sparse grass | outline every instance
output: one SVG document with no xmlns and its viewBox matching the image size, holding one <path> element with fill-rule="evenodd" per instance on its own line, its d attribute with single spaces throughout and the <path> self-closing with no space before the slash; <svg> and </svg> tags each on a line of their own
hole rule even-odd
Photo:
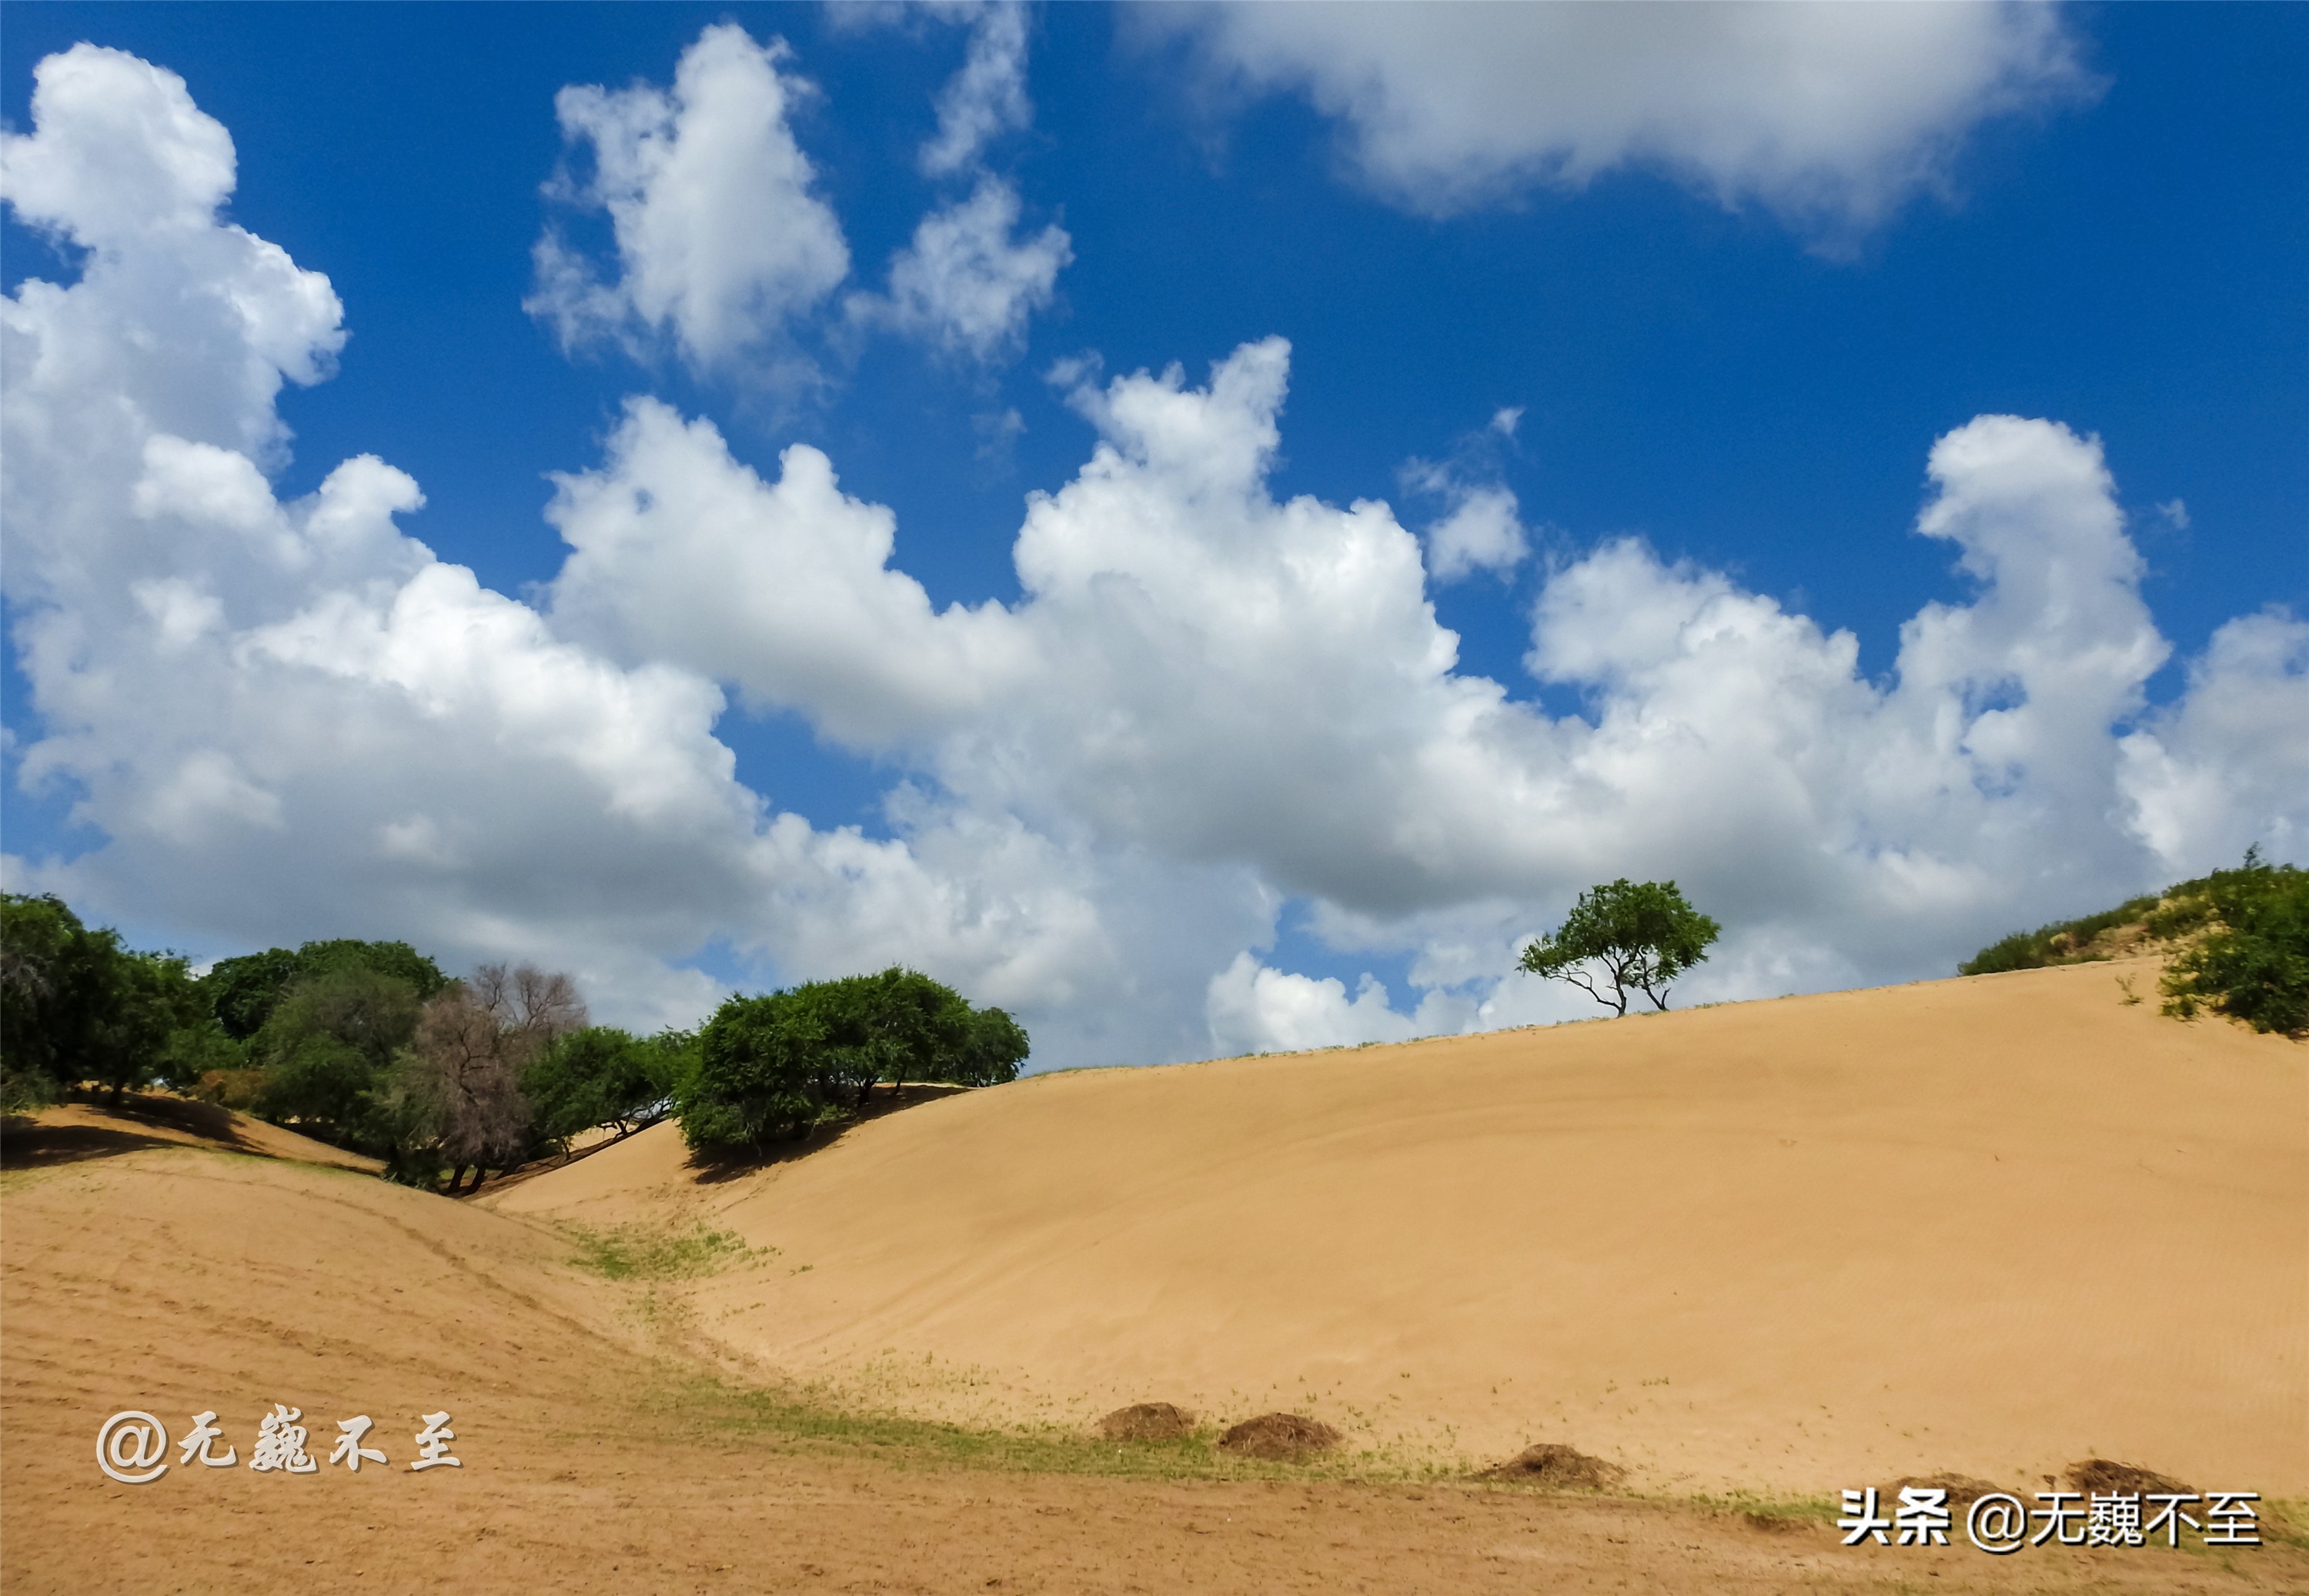
<svg viewBox="0 0 2309 1596">
<path fill-rule="evenodd" d="M 1704 1494 L 1688 1497 L 1663 1497 L 1655 1499 L 1681 1502 L 1705 1510 L 1760 1521 L 1782 1521 L 1799 1526 L 1831 1523 L 1843 1512 L 1838 1498 L 1832 1497 L 1783 1497 L 1742 1491 L 1719 1496 Z"/>
<path fill-rule="evenodd" d="M 696 1279 L 715 1274 L 737 1264 L 777 1255 L 774 1247 L 749 1248 L 735 1232 L 713 1229 L 702 1224 L 681 1229 L 639 1225 L 593 1227 L 571 1222 L 563 1227 L 579 1250 L 569 1261 L 578 1267 L 613 1281 L 662 1281 Z"/>
<path fill-rule="evenodd" d="M 638 1399 L 653 1429 L 792 1454 L 862 1456 L 899 1467 L 1160 1480 L 1327 1480 L 1385 1484 L 1431 1483 L 1465 1477 L 1465 1461 L 1417 1460 L 1379 1451 L 1333 1453 L 1293 1464 L 1241 1458 L 1216 1447 L 1218 1430 L 1206 1423 L 1187 1438 L 1171 1442 L 1117 1443 L 1058 1425 L 973 1426 L 847 1408 L 818 1387 L 753 1388 L 670 1364 L 662 1366 L 664 1377 Z"/>
<path fill-rule="evenodd" d="M 2172 936 L 2173 930 L 2156 928 L 2160 896 L 2153 894 L 2132 899 L 2115 908 L 2075 919 L 2047 924 L 2032 932 L 2017 932 L 1986 947 L 1958 966 L 1958 974 L 1965 977 L 2108 959 L 2115 950 L 2109 937 L 2129 927 L 2149 926 L 2154 936 Z M 2179 895 L 2192 883 L 2170 890 Z"/>
<path fill-rule="evenodd" d="M 2272 1497 L 2261 1504 L 2264 1540 L 2273 1545 L 2279 1544 L 2309 1552 L 2309 1498 Z"/>
</svg>

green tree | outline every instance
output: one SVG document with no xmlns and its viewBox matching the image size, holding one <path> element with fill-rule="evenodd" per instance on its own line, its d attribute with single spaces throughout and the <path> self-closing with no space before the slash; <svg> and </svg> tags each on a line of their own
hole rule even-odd
<svg viewBox="0 0 2309 1596">
<path fill-rule="evenodd" d="M 2222 1014 L 2261 1031 L 2299 1039 L 2309 1035 L 2309 871 L 2262 863 L 2256 850 L 2249 850 L 2243 866 L 2174 890 L 2171 903 L 2149 921 L 2152 933 L 2171 936 L 2201 927 L 2202 934 L 2173 955 L 2160 983 L 2166 1014 L 2191 1020 L 2201 1010 Z"/>
<path fill-rule="evenodd" d="M 1030 1056 L 1028 1033 L 1005 1011 L 996 1006 L 972 1011 L 963 1047 L 947 1078 L 961 1085 L 975 1087 L 1002 1083 L 1016 1079 L 1022 1064 Z"/>
<path fill-rule="evenodd" d="M 246 1041 L 257 1034 L 285 992 L 298 982 L 343 966 L 357 966 L 405 982 L 421 1003 L 446 987 L 447 979 L 430 958 L 418 953 L 407 943 L 334 939 L 306 942 L 294 951 L 280 947 L 217 962 L 202 983 L 216 1017 L 233 1040 Z"/>
<path fill-rule="evenodd" d="M 179 1057 L 196 1047 L 206 1022 L 204 996 L 178 955 L 128 951 L 112 927 L 88 928 L 61 899 L 9 894 L 0 903 L 0 1094 L 11 1111 L 39 1106 L 74 1083 L 91 1082 L 108 1089 L 116 1104 L 126 1090 L 177 1072 Z"/>
<path fill-rule="evenodd" d="M 410 981 L 354 959 L 320 962 L 318 972 L 298 979 L 281 993 L 248 1049 L 264 1076 L 255 1106 L 262 1117 L 330 1140 L 363 1145 L 374 1139 L 370 1122 L 373 1100 L 393 1057 L 413 1041 L 419 1008 L 419 994 Z"/>
<path fill-rule="evenodd" d="M 752 997 L 734 996 L 726 1001 L 698 1033 L 696 1069 L 676 1104 L 684 1135 L 690 1145 L 765 1145 L 777 1137 L 802 1134 L 816 1123 L 822 1103 L 812 1092 L 825 1034 L 820 1018 L 796 991 L 785 990 Z"/>
<path fill-rule="evenodd" d="M 126 1090 L 152 1083 L 160 1074 L 172 1035 L 201 1018 L 202 998 L 182 957 L 166 953 L 131 952 L 119 947 L 117 933 L 108 928 L 87 935 L 105 946 L 91 962 L 93 1014 L 84 1031 L 86 1049 L 78 1064 L 78 1076 L 108 1089 L 111 1101 L 117 1106 Z"/>
<path fill-rule="evenodd" d="M 1639 990 L 1664 1012 L 1670 983 L 1707 957 L 1706 950 L 1720 935 L 1719 923 L 1694 910 L 1673 882 L 1633 884 L 1621 878 L 1581 893 L 1561 927 L 1525 946 L 1520 962 L 1521 970 L 1578 986 L 1600 1003 L 1624 1016 L 1632 992 Z M 1596 984 L 1597 972 L 1609 987 L 1608 993 Z"/>
<path fill-rule="evenodd" d="M 226 1094 L 221 1090 L 227 1078 L 252 1075 L 246 1045 L 232 1039 L 214 1015 L 205 1010 L 204 999 L 196 992 L 195 1002 L 200 1008 L 191 1022 L 172 1031 L 163 1050 L 158 1074 L 160 1081 L 180 1092 L 219 1100 Z"/>
<path fill-rule="evenodd" d="M 521 1074 L 521 1090 L 532 1107 L 536 1134 L 566 1148 L 572 1138 L 599 1126 L 615 1126 L 621 1136 L 653 1122 L 663 1114 L 676 1087 L 687 1035 L 676 1032 L 644 1040 L 615 1027 L 593 1026 L 557 1037 Z"/>
<path fill-rule="evenodd" d="M 280 994 L 304 972 L 293 950 L 276 947 L 264 952 L 219 960 L 202 980 L 213 1014 L 230 1039 L 246 1043 L 262 1028 Z"/>
<path fill-rule="evenodd" d="M 982 1085 L 1015 1079 L 1030 1049 L 1026 1033 L 1000 1009 L 976 1010 L 957 993 L 921 973 L 895 967 L 880 972 L 814 982 L 759 996 L 730 999 L 698 1034 L 688 1075 L 677 1089 L 675 1108 L 690 1143 L 761 1146 L 781 1136 L 803 1134 L 824 1118 L 862 1109 L 877 1083 L 914 1081 Z"/>
<path fill-rule="evenodd" d="M 67 1059 L 80 1056 L 87 1018 L 81 997 L 85 927 L 69 907 L 55 896 L 5 895 L 0 898 L 0 1111 L 20 1113 L 55 1100 L 66 1081 Z"/>
</svg>

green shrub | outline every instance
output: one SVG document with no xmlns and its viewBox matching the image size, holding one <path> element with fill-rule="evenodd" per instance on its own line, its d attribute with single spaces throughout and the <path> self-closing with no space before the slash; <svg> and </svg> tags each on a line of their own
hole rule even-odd
<svg viewBox="0 0 2309 1596">
<path fill-rule="evenodd" d="M 2215 873 L 2174 907 L 2173 924 L 2192 918 L 2210 928 L 2173 958 L 2161 982 L 2164 1014 L 2186 1020 L 2208 1010 L 2249 1024 L 2255 1030 L 2300 1039 L 2309 1035 L 2309 874 L 2293 867 L 2263 865 L 2254 850 L 2240 869 Z"/>
<path fill-rule="evenodd" d="M 701 1030 L 674 1100 L 686 1140 L 695 1146 L 760 1147 L 863 1108 L 872 1086 L 883 1081 L 947 1082 L 976 1087 L 1015 1079 L 1030 1047 L 1025 1031 L 999 1008 L 976 1009 L 953 990 L 920 973 L 895 967 L 881 972 L 815 982 L 757 996 L 732 996 Z"/>
<path fill-rule="evenodd" d="M 2075 919 L 2051 923 L 2030 932 L 2016 932 L 1985 947 L 1957 967 L 1957 973 L 1963 976 L 1999 973 L 2071 962 L 2089 962 L 2107 957 L 2092 945 L 2102 934 L 2117 927 L 2152 919 L 2161 900 L 2153 895 L 2132 899 L 2117 907 Z M 2154 930 L 2151 935 L 2170 935 Z"/>
</svg>

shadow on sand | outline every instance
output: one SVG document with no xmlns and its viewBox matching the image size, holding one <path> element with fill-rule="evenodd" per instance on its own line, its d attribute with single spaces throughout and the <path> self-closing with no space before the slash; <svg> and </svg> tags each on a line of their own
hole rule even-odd
<svg viewBox="0 0 2309 1596">
<path fill-rule="evenodd" d="M 129 1092 L 115 1105 L 101 1095 L 75 1100 L 77 1104 L 119 1124 L 41 1124 L 28 1117 L 12 1117 L 0 1123 L 0 1167 L 16 1169 L 36 1168 L 94 1160 L 156 1148 L 184 1146 L 188 1139 L 226 1150 L 255 1153 L 264 1152 L 242 1134 L 230 1111 L 216 1105 L 150 1093 Z M 173 1135 L 150 1134 L 136 1126 L 177 1133 Z"/>
<path fill-rule="evenodd" d="M 870 1096 L 867 1104 L 842 1120 L 817 1126 L 804 1136 L 775 1143 L 766 1149 L 691 1150 L 688 1165 L 700 1184 L 710 1185 L 731 1180 L 764 1168 L 800 1160 L 831 1146 L 864 1123 L 973 1089 L 939 1083 L 912 1083 L 882 1095 Z"/>
</svg>

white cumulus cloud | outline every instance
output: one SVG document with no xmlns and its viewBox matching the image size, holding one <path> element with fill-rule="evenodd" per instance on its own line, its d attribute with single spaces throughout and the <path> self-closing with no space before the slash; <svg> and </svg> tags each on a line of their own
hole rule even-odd
<svg viewBox="0 0 2309 1596">
<path fill-rule="evenodd" d="M 859 320 L 887 325 L 982 363 L 1016 351 L 1033 315 L 1051 303 L 1059 272 L 1073 260 L 1070 237 L 1054 222 L 1029 237 L 1015 233 L 1021 215 L 1018 193 L 1007 180 L 985 177 L 968 198 L 933 210 L 918 224 L 910 246 L 893 257 L 886 296 L 854 296 L 849 310 Z"/>
<path fill-rule="evenodd" d="M 525 306 L 551 324 L 566 347 L 609 336 L 636 342 L 666 336 L 699 368 L 725 367 L 741 358 L 781 360 L 791 324 L 824 301 L 849 274 L 849 253 L 838 219 L 816 191 L 816 173 L 789 125 L 792 110 L 815 91 L 786 68 L 791 52 L 781 39 L 759 45 L 735 23 L 708 26 L 681 56 L 670 91 L 643 83 L 621 91 L 573 84 L 556 96 L 556 110 L 566 140 L 592 148 L 592 176 L 587 180 L 558 179 L 548 190 L 578 209 L 606 211 L 614 231 L 615 272 L 605 278 L 593 262 L 549 229 L 535 246 L 537 287 Z"/>
<path fill-rule="evenodd" d="M 1010 0 L 928 5 L 930 13 L 969 27 L 965 62 L 937 97 L 938 132 L 920 149 L 920 168 L 932 178 L 973 177 L 972 193 L 940 203 L 921 218 L 908 246 L 891 257 L 886 293 L 851 295 L 845 309 L 854 324 L 884 326 L 985 366 L 1016 354 L 1033 315 L 1051 304 L 1058 275 L 1073 259 L 1071 238 L 1054 222 L 1030 235 L 1018 231 L 1022 203 L 1015 182 L 985 170 L 985 151 L 1001 134 L 1030 125 L 1033 108 L 1025 89 L 1030 22 L 1025 7 Z"/>
<path fill-rule="evenodd" d="M 1907 624 L 1888 682 L 1861 675 L 1856 643 L 1716 573 L 1615 540 L 1552 571 L 1534 608 L 1530 673 L 1583 694 L 1587 713 L 1557 718 L 1456 667 L 1457 639 L 1434 619 L 1419 543 L 1384 505 L 1277 501 L 1267 492 L 1289 365 L 1286 345 L 1271 339 L 1237 349 L 1197 389 L 1178 370 L 1129 375 L 1074 394 L 1102 438 L 1074 481 L 1032 500 L 1015 549 L 1022 603 L 936 613 L 912 598 L 875 624 L 876 658 L 938 660 L 937 691 L 895 691 L 882 665 L 808 680 L 769 626 L 663 628 L 655 645 L 699 671 L 757 686 L 837 738 L 911 763 L 966 812 L 1007 815 L 1102 850 L 1249 873 L 1279 900 L 1305 900 L 1334 947 L 1410 957 L 1428 1022 L 1490 1023 L 1545 1009 L 1509 975 L 1517 943 L 1587 884 L 1620 875 L 1675 878 L 1734 929 L 1692 989 L 1719 995 L 1830 985 L 1938 968 L 2005 927 L 2221 861 L 2235 825 L 2157 829 L 2145 798 L 2158 752 L 2187 746 L 2187 777 L 2159 776 L 2172 791 L 2287 793 L 2285 755 L 2266 751 L 2303 688 L 2287 622 L 2266 621 L 2214 651 L 2180 707 L 2148 714 L 2144 685 L 2168 653 L 2139 594 L 2140 568 L 2099 444 L 2050 421 L 1983 416 L 1940 439 L 1926 462 L 1936 489 L 1916 530 L 1947 543 L 1977 591 L 1963 603 L 1926 605 Z M 1373 998 L 1258 979 L 1231 947 L 1206 996 L 1206 1020 L 1228 1046 L 1256 1044 L 1266 993 L 1287 1011 L 1371 1016 Z M 855 571 L 861 593 L 890 590 L 880 534 L 852 557 L 829 515 L 788 569 Z M 640 556 L 589 568 L 589 603 L 658 605 Z M 770 535 L 767 512 L 724 523 L 728 550 Z M 2277 836 L 2304 805 L 2270 796 L 2253 824 Z M 856 694 L 870 683 L 905 712 L 861 717 Z M 598 496 L 605 515 L 625 515 L 613 472 Z M 617 541 L 589 533 L 582 557 Z"/>
<path fill-rule="evenodd" d="M 1344 981 L 1329 978 L 1319 979 L 1267 968 L 1245 951 L 1211 979 L 1206 1002 L 1214 1052 L 1227 1054 L 1299 1050 L 1374 1041 L 1409 1040 L 1422 1032 L 1414 1018 L 1391 1010 L 1384 986 L 1367 974 L 1361 979 L 1355 997 L 1349 999 Z"/>
<path fill-rule="evenodd" d="M 1732 206 L 1753 201 L 1828 232 L 1871 224 L 1915 191 L 1943 182 L 1953 150 L 1982 120 L 2090 91 L 2063 19 L 2053 8 L 2024 4 L 1401 5 L 1314 3 L 1148 11 L 1150 26 L 1189 34 L 1207 69 L 1254 89 L 1297 91 L 1341 123 L 1353 170 L 1378 193 L 1411 210 L 1441 216 L 1498 202 L 1536 186 L 1576 187 L 1613 168 L 1639 164 L 1668 172 Z"/>
<path fill-rule="evenodd" d="M 942 91 L 938 100 L 938 133 L 923 145 L 919 156 L 922 170 L 932 177 L 948 176 L 974 168 L 987 145 L 1005 133 L 1029 125 L 1033 110 L 1026 89 L 1029 18 L 1024 6 L 1014 0 L 996 0 L 982 5 L 943 8 L 950 14 L 969 19 L 970 30 L 964 65 Z"/>
<path fill-rule="evenodd" d="M 1514 436 L 1523 411 L 1512 406 L 1497 410 L 1483 431 L 1462 440 L 1451 457 L 1439 462 L 1415 458 L 1406 462 L 1399 475 L 1407 492 L 1440 501 L 1444 513 L 1425 529 L 1429 574 L 1436 581 L 1448 583 L 1483 569 L 1505 575 L 1529 556 L 1530 547 L 1517 496 L 1501 482 L 1501 452 Z"/>
</svg>

